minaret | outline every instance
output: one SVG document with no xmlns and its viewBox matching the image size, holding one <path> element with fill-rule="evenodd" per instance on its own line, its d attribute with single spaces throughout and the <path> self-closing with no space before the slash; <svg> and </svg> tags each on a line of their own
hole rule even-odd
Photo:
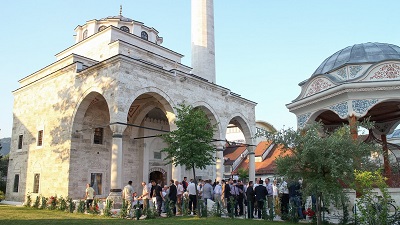
<svg viewBox="0 0 400 225">
<path fill-rule="evenodd" d="M 215 66 L 215 57 L 214 34 L 214 23 L 213 0 L 191 0 L 191 39 L 192 55 L 191 59 L 193 71 L 192 72 L 193 74 L 201 77 L 208 80 L 209 82 L 216 83 Z"/>
</svg>

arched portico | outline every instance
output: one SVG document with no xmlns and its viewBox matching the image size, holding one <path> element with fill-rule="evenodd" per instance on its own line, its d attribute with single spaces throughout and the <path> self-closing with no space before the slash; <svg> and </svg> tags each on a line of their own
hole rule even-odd
<svg viewBox="0 0 400 225">
<path fill-rule="evenodd" d="M 122 137 L 124 151 L 123 168 L 124 168 L 123 175 L 126 180 L 135 180 L 148 182 L 150 171 L 155 168 L 160 168 L 166 171 L 164 179 L 167 180 L 173 178 L 176 168 L 170 165 L 165 165 L 164 159 L 166 155 L 160 151 L 166 146 L 162 139 L 157 136 L 165 133 L 171 131 L 172 125 L 176 115 L 173 107 L 174 103 L 167 100 L 162 96 L 169 97 L 158 88 L 145 88 L 136 92 L 136 98 L 131 102 L 127 117 L 127 127 L 124 132 Z M 133 185 L 135 189 L 140 189 L 140 181 Z"/>
<path fill-rule="evenodd" d="M 229 126 L 230 128 L 235 127 L 239 129 L 240 129 L 243 134 L 245 139 L 244 142 L 247 146 L 248 153 L 249 159 L 249 180 L 255 181 L 255 158 L 254 151 L 255 147 L 254 142 L 253 136 L 254 138 L 254 131 L 250 129 L 251 127 L 249 123 L 244 116 L 240 113 L 237 113 L 233 115 L 232 116 L 228 123 L 228 127 L 224 129 L 226 130 Z"/>
<path fill-rule="evenodd" d="M 72 133 L 70 158 L 75 160 L 70 160 L 69 189 L 69 196 L 77 197 L 82 195 L 80 190 L 85 189 L 87 183 L 91 184 L 96 191 L 96 195 L 100 197 L 106 197 L 110 189 L 110 181 L 111 161 L 110 152 L 112 145 L 112 132 L 110 128 L 110 114 L 108 102 L 101 93 L 93 90 L 96 88 L 91 88 L 83 94 L 75 110 L 72 125 Z"/>
</svg>

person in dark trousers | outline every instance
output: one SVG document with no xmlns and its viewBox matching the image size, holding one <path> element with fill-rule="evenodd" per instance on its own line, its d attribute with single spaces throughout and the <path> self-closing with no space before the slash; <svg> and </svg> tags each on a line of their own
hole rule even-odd
<svg viewBox="0 0 400 225">
<path fill-rule="evenodd" d="M 237 200 L 238 198 L 239 213 L 238 211 L 239 216 L 243 216 L 244 212 L 244 208 L 243 207 L 245 194 L 244 191 L 244 186 L 242 182 L 243 181 L 238 181 L 237 185 L 238 191 L 239 189 L 239 194 Z"/>
<path fill-rule="evenodd" d="M 229 214 L 231 213 L 231 209 L 230 198 L 232 196 L 231 193 L 230 182 L 232 181 L 231 177 L 225 184 L 224 194 L 224 198 L 226 202 L 226 204 L 227 210 Z"/>
<path fill-rule="evenodd" d="M 161 215 L 162 205 L 163 200 L 162 195 L 162 188 L 158 185 L 156 183 L 153 179 L 151 182 L 152 185 L 151 190 L 151 196 L 156 198 L 157 212 L 159 216 Z"/>
<path fill-rule="evenodd" d="M 263 207 L 266 200 L 266 197 L 268 194 L 267 190 L 265 186 L 263 186 L 263 181 L 261 180 L 260 179 L 259 184 L 257 187 L 256 186 L 254 191 L 255 193 L 255 198 L 257 202 L 258 210 L 257 214 L 259 219 L 261 219 L 262 213 L 262 212 L 264 209 L 264 207 Z"/>
<path fill-rule="evenodd" d="M 255 193 L 253 187 L 253 181 L 250 181 L 249 183 L 246 191 L 247 203 L 248 211 L 247 209 L 248 214 L 248 218 L 254 218 L 254 211 Z"/>
<path fill-rule="evenodd" d="M 173 205 L 173 215 L 176 215 L 176 210 L 177 194 L 177 188 L 174 183 L 174 180 L 171 179 L 170 182 L 170 184 L 168 196 L 170 200 L 172 205 Z"/>
</svg>

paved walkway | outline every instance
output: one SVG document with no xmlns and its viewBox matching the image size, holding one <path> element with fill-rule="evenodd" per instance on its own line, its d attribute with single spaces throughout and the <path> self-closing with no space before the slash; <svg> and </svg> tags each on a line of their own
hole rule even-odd
<svg viewBox="0 0 400 225">
<path fill-rule="evenodd" d="M 23 206 L 23 203 L 21 202 L 8 201 L 4 201 L 4 200 L 0 202 L 0 204 L 5 205 L 12 205 L 19 206 Z"/>
</svg>

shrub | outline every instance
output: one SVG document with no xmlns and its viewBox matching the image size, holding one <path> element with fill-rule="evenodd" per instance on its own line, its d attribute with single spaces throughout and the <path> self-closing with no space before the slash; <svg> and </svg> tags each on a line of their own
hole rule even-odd
<svg viewBox="0 0 400 225">
<path fill-rule="evenodd" d="M 107 198 L 105 208 L 103 210 L 103 215 L 107 217 L 111 217 L 112 215 L 112 214 L 111 210 L 113 201 L 108 199 Z"/>
<path fill-rule="evenodd" d="M 25 206 L 27 207 L 31 207 L 32 202 L 31 195 L 29 192 L 27 195 Z"/>
<path fill-rule="evenodd" d="M 68 198 L 67 202 L 68 200 L 68 209 L 69 213 L 73 213 L 74 212 L 76 207 L 76 203 L 74 202 L 73 202 L 72 198 Z"/>
<path fill-rule="evenodd" d="M 67 203 L 65 199 L 61 196 L 60 197 L 58 200 L 59 205 L 58 206 L 58 210 L 62 211 L 66 211 L 67 207 Z"/>
<path fill-rule="evenodd" d="M 78 205 L 77 212 L 80 213 L 84 213 L 85 211 L 85 201 L 81 200 L 80 200 Z"/>
<path fill-rule="evenodd" d="M 5 197 L 4 192 L 0 190 L 0 202 L 5 199 Z"/>
<path fill-rule="evenodd" d="M 40 196 L 37 196 L 35 201 L 32 207 L 38 209 L 40 204 Z"/>
</svg>

